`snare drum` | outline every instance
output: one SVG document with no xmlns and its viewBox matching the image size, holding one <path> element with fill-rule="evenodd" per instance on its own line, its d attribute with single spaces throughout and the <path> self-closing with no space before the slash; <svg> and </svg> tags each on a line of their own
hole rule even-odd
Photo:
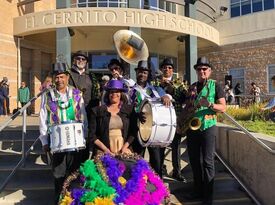
<svg viewBox="0 0 275 205">
<path fill-rule="evenodd" d="M 85 149 L 86 145 L 86 142 L 84 136 L 84 128 L 83 123 L 67 123 L 65 124 L 55 125 L 50 128 L 50 146 L 51 150 L 53 153 L 60 152 L 74 151 L 78 150 Z"/>
<path fill-rule="evenodd" d="M 145 147 L 150 146 L 156 146 L 165 147 L 169 145 L 173 140 L 176 129 L 176 116 L 175 111 L 173 106 L 166 107 L 160 102 L 154 102 L 145 100 L 141 106 L 141 112 L 145 113 L 146 121 L 143 125 L 140 121 L 138 124 L 139 130 L 138 134 L 138 138 L 141 145 Z"/>
</svg>

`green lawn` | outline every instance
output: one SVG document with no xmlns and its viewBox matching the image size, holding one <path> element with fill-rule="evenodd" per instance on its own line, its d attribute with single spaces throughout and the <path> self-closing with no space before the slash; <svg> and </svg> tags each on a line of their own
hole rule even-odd
<svg viewBox="0 0 275 205">
<path fill-rule="evenodd" d="M 251 121 L 239 121 L 238 119 L 238 122 L 248 130 L 254 132 L 267 134 L 267 135 L 275 137 L 275 123 L 271 121 L 263 121 L 259 120 Z"/>
</svg>

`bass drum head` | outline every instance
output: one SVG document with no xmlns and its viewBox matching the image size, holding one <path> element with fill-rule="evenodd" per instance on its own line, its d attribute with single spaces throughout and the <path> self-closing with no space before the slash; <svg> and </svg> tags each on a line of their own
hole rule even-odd
<svg viewBox="0 0 275 205">
<path fill-rule="evenodd" d="M 145 114 L 146 122 L 144 124 L 140 123 L 139 124 L 139 128 L 140 138 L 143 142 L 147 142 L 149 139 L 151 135 L 153 125 L 153 121 L 152 108 L 150 103 L 147 102 L 142 106 L 141 111 Z"/>
</svg>

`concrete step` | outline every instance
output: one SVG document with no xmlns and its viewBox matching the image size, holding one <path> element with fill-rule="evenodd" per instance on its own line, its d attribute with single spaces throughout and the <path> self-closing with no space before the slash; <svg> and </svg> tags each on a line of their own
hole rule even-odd
<svg viewBox="0 0 275 205">
<path fill-rule="evenodd" d="M 13 140 L 17 140 L 21 141 L 22 137 L 22 130 L 18 129 L 4 129 L 4 130 L 0 132 L 0 141 L 3 141 L 12 139 Z M 25 138 L 27 140 L 34 140 L 39 137 L 39 129 L 37 126 L 35 129 L 31 130 L 27 128 L 27 130 Z"/>
<path fill-rule="evenodd" d="M 0 141 L 0 151 L 4 152 L 8 151 L 9 152 L 15 151 L 16 152 L 21 152 L 22 148 L 22 141 L 10 139 L 11 140 Z M 40 141 L 40 140 L 34 145 L 33 146 L 34 140 L 25 140 L 25 150 L 28 150 L 30 148 L 33 150 L 40 150 L 42 149 L 42 145 Z"/>
<path fill-rule="evenodd" d="M 44 188 L 46 189 L 31 190 L 27 190 L 7 191 L 3 191 L 5 192 L 0 194 L 0 205 L 53 205 L 54 192 L 54 188 L 47 188 L 49 189 Z"/>
<path fill-rule="evenodd" d="M 0 152 L 0 167 L 3 166 L 8 166 L 6 165 L 14 166 L 20 161 L 21 157 L 21 153 L 15 152 Z M 26 161 L 27 165 L 29 163 L 43 165 L 47 164 L 47 158 L 44 152 L 42 150 L 38 152 L 32 152 L 27 156 Z"/>
<path fill-rule="evenodd" d="M 6 187 L 6 189 L 23 189 L 29 186 L 33 186 L 34 183 L 43 187 L 45 182 L 50 181 L 52 181 L 53 177 L 52 176 L 51 169 L 47 166 L 43 166 L 39 169 L 22 169 L 22 168 L 16 171 L 14 175 L 10 180 Z M 9 170 L 7 171 L 0 171 L 0 184 L 2 184 L 9 175 L 12 172 Z"/>
</svg>

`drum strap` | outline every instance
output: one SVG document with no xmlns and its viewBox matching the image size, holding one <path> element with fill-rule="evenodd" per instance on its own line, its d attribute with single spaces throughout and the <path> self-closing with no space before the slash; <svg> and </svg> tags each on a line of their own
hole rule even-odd
<svg viewBox="0 0 275 205">
<path fill-rule="evenodd" d="M 158 93 L 153 86 L 149 86 L 145 88 L 147 89 L 151 89 L 152 93 L 153 91 L 154 97 L 152 97 L 148 94 L 146 93 L 145 89 L 141 89 L 139 86 L 135 86 L 134 89 L 138 91 L 140 93 L 146 98 L 149 100 L 154 101 L 155 101 L 160 98 L 159 94 Z"/>
</svg>

